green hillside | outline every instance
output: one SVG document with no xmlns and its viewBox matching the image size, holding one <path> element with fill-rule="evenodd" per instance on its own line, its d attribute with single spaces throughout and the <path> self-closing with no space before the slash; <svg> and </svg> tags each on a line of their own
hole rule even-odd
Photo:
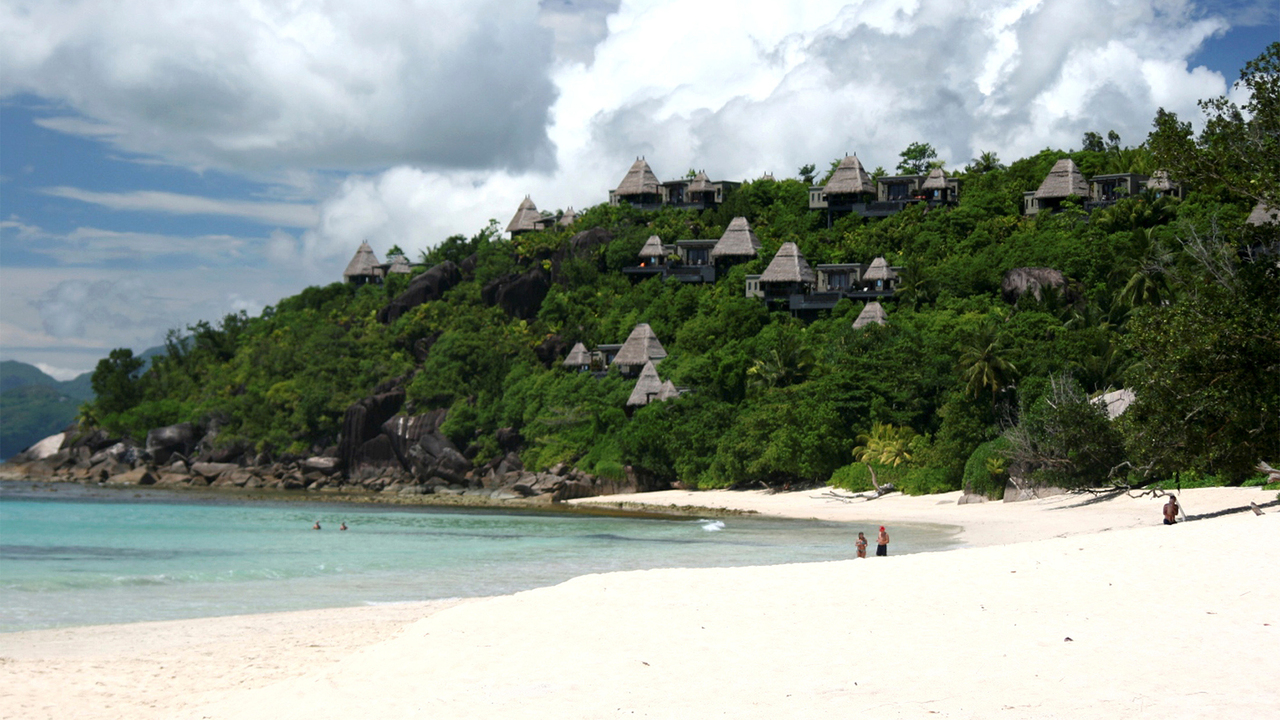
<svg viewBox="0 0 1280 720">
<path fill-rule="evenodd" d="M 600 476 L 620 477 L 627 466 L 650 482 L 714 487 L 834 483 L 853 488 L 870 487 L 870 468 L 913 493 L 968 487 L 997 494 L 1007 473 L 1061 486 L 1210 476 L 1229 483 L 1249 480 L 1257 460 L 1280 458 L 1280 296 L 1277 292 L 1277 227 L 1246 222 L 1259 199 L 1280 207 L 1273 155 L 1236 144 L 1276 118 L 1274 87 L 1256 89 L 1251 122 L 1224 111 L 1200 138 L 1164 112 L 1150 141 L 1132 148 L 1090 132 L 1077 152 L 1047 150 L 1005 165 L 989 154 L 953 174 L 963 181 L 957 206 L 917 204 L 886 218 L 828 217 L 809 207 L 809 185 L 801 180 L 764 178 L 737 187 L 716 210 L 647 210 L 602 204 L 582 212 L 573 223 L 503 239 L 496 226 L 447 240 L 424 256 L 422 268 L 460 278 L 427 302 L 388 309 L 411 281 L 394 275 L 384 284 L 315 286 L 254 316 L 232 315 L 178 332 L 146 372 L 128 350 L 115 351 L 94 373 L 92 415 L 105 427 L 141 438 L 152 426 L 217 419 L 219 444 L 272 453 L 312 453 L 337 444 L 346 408 L 380 388 L 404 387 L 410 415 L 447 408 L 443 432 L 480 461 L 503 454 L 498 433 L 517 434 L 524 467 L 540 470 L 563 462 Z M 746 296 L 747 276 L 761 274 L 784 242 L 794 242 L 810 265 L 885 261 L 901 270 L 899 291 L 884 303 L 888 324 L 852 328 L 865 303 L 847 299 L 813 317 L 793 318 L 784 305 Z M 745 217 L 763 245 L 757 259 L 720 270 L 714 283 L 694 284 L 625 275 L 651 235 L 663 242 L 719 238 L 736 216 Z M 635 382 L 612 369 L 600 376 L 561 367 L 569 347 L 621 343 L 638 323 L 648 323 L 668 354 L 656 370 L 686 393 L 627 411 Z M 1053 212 L 1024 216 L 1023 202 L 1062 158 L 1070 158 L 1086 177 L 1167 170 L 1186 193 L 1181 200 L 1143 190 L 1096 209 L 1073 196 Z M 1067 281 L 1017 298 L 1001 291 L 1007 272 L 1020 268 L 1055 268 Z M 1090 397 L 1119 388 L 1131 388 L 1138 400 L 1114 423 Z M 1272 72 L 1280 56 L 1279 43 L 1270 50 Z"/>
<path fill-rule="evenodd" d="M 0 394 L 0 458 L 7 458 L 44 438 L 64 430 L 75 418 L 81 401 L 48 385 L 29 384 L 10 389 Z"/>
</svg>

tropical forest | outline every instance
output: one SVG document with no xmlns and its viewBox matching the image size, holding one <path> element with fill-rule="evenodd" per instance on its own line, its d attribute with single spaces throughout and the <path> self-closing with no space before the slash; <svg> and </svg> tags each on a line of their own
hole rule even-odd
<svg viewBox="0 0 1280 720">
<path fill-rule="evenodd" d="M 530 471 L 565 466 L 599 478 L 637 478 L 641 488 L 839 487 L 857 492 L 888 483 L 912 495 L 957 490 L 998 499 L 1009 485 L 1077 487 L 1264 483 L 1259 466 L 1280 459 L 1280 232 L 1272 208 L 1280 208 L 1280 42 L 1247 65 L 1239 83 L 1250 99 L 1239 107 L 1226 98 L 1206 99 L 1195 123 L 1160 110 L 1146 138 L 1121 138 L 1103 127 L 1082 136 L 1079 149 L 1048 149 L 1018 160 L 984 152 L 961 167 L 943 167 L 925 138 L 902 151 L 898 167 L 870 170 L 872 178 L 944 170 L 961 187 L 955 204 L 914 203 L 885 218 L 810 209 L 810 187 L 824 183 L 825 157 L 786 178 L 767 176 L 737 185 L 715 208 L 650 210 L 608 201 L 509 239 L 498 222 L 422 249 L 392 249 L 413 259 L 412 271 L 375 282 L 311 287 L 252 316 L 241 313 L 171 331 L 165 351 L 146 362 L 121 348 L 102 361 L 92 377 L 94 399 L 81 406 L 79 424 L 142 442 L 151 429 L 187 422 L 218 425 L 217 445 L 276 457 L 333 454 L 352 404 L 393 387 L 403 392 L 402 416 L 438 413 L 440 432 L 477 464 L 513 451 Z M 853 327 L 866 303 L 850 298 L 809 317 L 744 292 L 785 243 L 794 243 L 810 265 L 885 261 L 900 271 L 896 292 L 881 300 L 885 322 Z M 762 244 L 756 258 L 724 268 L 711 283 L 628 275 L 646 242 L 718 239 L 741 216 Z M 1086 176 L 1165 173 L 1180 193 L 1140 190 L 1099 208 L 1071 196 L 1052 212 L 1024 214 L 1024 198 L 1066 157 Z M 628 406 L 636 381 L 612 367 L 565 368 L 569 348 L 620 344 L 643 322 L 667 351 L 656 372 L 680 391 L 665 401 Z M 1018 269 L 1052 269 L 1064 280 L 1011 294 L 1005 280 Z M 422 303 L 398 300 L 426 272 L 443 279 Z M 513 278 L 532 279 L 533 290 L 511 302 L 494 291 Z M 1113 408 L 1102 398 L 1126 390 L 1127 407 Z M 515 203 L 495 198 L 495 215 Z"/>
</svg>

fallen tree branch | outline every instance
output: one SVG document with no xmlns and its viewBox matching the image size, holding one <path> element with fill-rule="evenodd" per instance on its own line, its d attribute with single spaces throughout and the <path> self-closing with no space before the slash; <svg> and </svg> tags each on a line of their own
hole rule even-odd
<svg viewBox="0 0 1280 720">
<path fill-rule="evenodd" d="M 871 500 L 896 491 L 892 483 L 887 483 L 883 485 L 878 485 L 876 490 L 853 494 L 843 494 L 833 490 L 828 490 L 819 497 L 829 498 L 845 502 L 851 502 L 855 500 Z"/>
</svg>

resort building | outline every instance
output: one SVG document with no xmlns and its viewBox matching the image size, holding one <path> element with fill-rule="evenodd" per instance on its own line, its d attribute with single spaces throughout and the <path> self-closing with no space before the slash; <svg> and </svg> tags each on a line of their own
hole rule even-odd
<svg viewBox="0 0 1280 720">
<path fill-rule="evenodd" d="M 624 177 L 617 188 L 610 192 L 609 201 L 611 205 L 617 205 L 624 201 L 636 208 L 647 210 L 657 210 L 664 206 L 697 210 L 713 208 L 723 203 L 730 192 L 740 186 L 739 182 L 710 180 L 704 171 L 697 172 L 691 177 L 661 182 L 643 157 L 638 158 Z"/>
<path fill-rule="evenodd" d="M 746 276 L 745 296 L 764 300 L 775 307 L 785 306 L 796 317 L 812 316 L 819 312 L 832 310 L 841 299 L 867 300 L 891 297 L 898 290 L 900 267 L 891 267 L 883 257 L 878 257 L 869 266 L 859 263 L 837 264 L 819 264 L 813 270 L 794 243 L 784 243 L 764 273 Z"/>
<path fill-rule="evenodd" d="M 558 221 L 563 225 L 568 225 L 562 222 L 564 215 L 559 221 L 554 216 L 541 214 L 530 197 L 526 196 L 519 206 L 515 214 L 506 229 L 513 239 L 524 233 L 545 229 L 556 226 Z M 573 212 L 571 208 L 566 215 Z"/>
<path fill-rule="evenodd" d="M 663 384 L 657 372 L 653 362 L 646 361 L 640 372 L 635 386 L 626 403 L 627 408 L 632 408 L 642 406 L 654 401 L 658 400 L 663 390 Z"/>
<path fill-rule="evenodd" d="M 873 301 L 869 301 L 864 307 L 852 324 L 853 329 L 857 330 L 871 324 L 885 325 L 888 321 L 887 314 L 879 302 Z"/>
<path fill-rule="evenodd" d="M 1063 158 L 1057 161 L 1037 190 L 1024 193 L 1024 214 L 1032 215 L 1045 211 L 1055 211 L 1060 209 L 1062 202 L 1070 197 L 1089 198 L 1089 185 L 1083 174 L 1070 158 Z"/>
<path fill-rule="evenodd" d="M 758 296 L 772 304 L 788 303 L 792 296 L 798 295 L 802 296 L 813 291 L 817 281 L 816 275 L 794 242 L 786 242 L 780 248 L 764 272 L 758 276 L 752 276 Z"/>
<path fill-rule="evenodd" d="M 1125 198 L 1139 195 L 1148 190 L 1156 197 L 1170 197 L 1182 199 L 1182 188 L 1171 181 L 1166 171 L 1160 170 L 1149 176 L 1137 173 L 1118 173 L 1097 175 L 1087 179 L 1070 158 L 1064 158 L 1057 161 L 1037 190 L 1024 193 L 1024 215 L 1034 215 L 1043 211 L 1056 212 L 1067 197 L 1077 197 L 1084 201 L 1084 209 L 1090 211 L 1108 207 Z"/>
<path fill-rule="evenodd" d="M 721 237 L 710 250 L 709 257 L 711 262 L 718 266 L 726 266 L 753 259 L 757 257 L 762 246 L 760 241 L 751 228 L 745 217 L 734 217 Z"/>
<path fill-rule="evenodd" d="M 635 377 L 647 363 L 657 363 L 666 357 L 667 353 L 649 325 L 645 322 L 636 325 L 624 343 L 611 360 L 610 365 L 616 365 L 624 377 Z"/>
<path fill-rule="evenodd" d="M 826 210 L 828 228 L 837 216 L 851 213 L 866 217 L 887 217 L 898 213 L 913 203 L 926 202 L 931 205 L 949 205 L 958 202 L 960 182 L 957 178 L 949 178 L 940 167 L 925 175 L 886 176 L 872 179 L 856 156 L 845 156 L 825 185 L 810 186 L 809 208 Z"/>
<path fill-rule="evenodd" d="M 381 284 L 385 278 L 392 274 L 412 274 L 412 266 L 404 256 L 400 254 L 389 255 L 387 263 L 380 263 L 371 247 L 367 241 L 363 241 L 344 271 L 343 276 L 345 282 L 358 285 L 369 284 Z"/>
<path fill-rule="evenodd" d="M 577 342 L 572 348 L 562 364 L 566 369 L 578 372 L 590 371 L 592 362 L 591 355 L 586 349 L 582 342 Z"/>
<path fill-rule="evenodd" d="M 639 265 L 623 268 L 622 272 L 636 282 L 654 276 L 672 278 L 689 283 L 707 283 L 715 281 L 715 269 L 711 262 L 710 253 L 718 242 L 717 240 L 681 240 L 673 244 L 663 244 L 657 235 L 650 237 L 638 252 Z"/>
<path fill-rule="evenodd" d="M 664 382 L 659 378 L 654 362 L 647 362 L 643 367 L 639 375 L 635 386 L 626 403 L 627 411 L 654 402 L 660 402 L 676 398 L 682 393 L 670 380 Z"/>
</svg>

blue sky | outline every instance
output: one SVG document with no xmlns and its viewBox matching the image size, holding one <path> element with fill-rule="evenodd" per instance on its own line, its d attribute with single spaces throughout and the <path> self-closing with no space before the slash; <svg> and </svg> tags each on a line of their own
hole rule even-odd
<svg viewBox="0 0 1280 720">
<path fill-rule="evenodd" d="M 62 379 L 90 369 L 115 346 L 142 350 L 160 343 L 168 330 L 241 310 L 253 313 L 309 285 L 336 281 L 362 239 L 381 255 L 394 243 L 416 254 L 455 233 L 472 234 L 494 217 L 504 224 L 527 193 L 545 210 L 600 203 L 639 154 L 665 179 L 697 166 L 719 180 L 794 175 L 796 168 L 856 152 L 870 165 L 892 166 L 907 143 L 924 139 L 954 167 L 989 149 L 1010 160 L 1049 147 L 1075 148 L 1083 131 L 1116 129 L 1127 144 L 1141 143 L 1158 106 L 1198 120 L 1195 100 L 1228 93 L 1243 64 L 1280 37 L 1280 12 L 1274 2 L 1060 0 L 807 2 L 628 0 L 497 0 L 311 3 L 70 0 L 61 4 L 0 0 L 0 358 L 31 362 Z"/>
</svg>

